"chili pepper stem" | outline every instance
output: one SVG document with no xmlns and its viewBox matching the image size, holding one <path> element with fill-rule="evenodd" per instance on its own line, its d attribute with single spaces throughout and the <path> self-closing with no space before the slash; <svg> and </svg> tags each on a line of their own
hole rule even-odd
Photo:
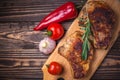
<svg viewBox="0 0 120 80">
<path fill-rule="evenodd" d="M 81 8 L 81 5 L 76 5 L 76 9 L 77 9 Z"/>
</svg>

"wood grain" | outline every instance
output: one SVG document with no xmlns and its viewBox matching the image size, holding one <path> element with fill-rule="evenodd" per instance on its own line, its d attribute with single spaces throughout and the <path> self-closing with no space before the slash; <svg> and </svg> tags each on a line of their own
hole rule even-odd
<svg viewBox="0 0 120 80">
<path fill-rule="evenodd" d="M 50 0 L 52 1 L 46 0 L 17 0 L 19 1 L 13 0 L 1 0 L 0 3 L 0 80 L 42 80 L 43 78 L 43 74 L 41 70 L 42 67 L 46 60 L 48 59 L 49 55 L 43 55 L 38 49 L 38 42 L 44 37 L 41 32 L 37 32 L 33 31 L 33 27 L 38 24 L 39 21 L 50 12 L 60 5 L 68 1 L 72 1 L 76 4 L 79 5 L 83 6 L 86 1 L 87 0 Z M 120 78 L 119 76 L 120 72 L 120 35 L 116 42 L 111 49 L 103 62 L 94 75 L 91 79 L 94 80 L 119 80 Z M 66 31 L 67 31 L 73 20 L 72 18 L 72 20 L 62 23 L 62 26 L 63 24 Z"/>
<path fill-rule="evenodd" d="M 10 0 L 2 0 L 0 3 L 0 14 L 1 18 L 0 16 L 0 21 L 16 21 L 16 19 L 19 21 L 40 21 L 43 17 L 56 8 L 62 4 L 68 1 L 73 1 L 73 2 L 77 4 L 75 5 L 80 5 L 82 8 L 82 6 L 85 2 L 87 0 L 74 0 L 76 1 L 72 0 L 61 0 L 63 1 L 59 0 L 55 1 L 57 0 L 50 0 L 52 1 L 46 0 L 29 0 L 31 1 L 27 0 L 22 1 L 24 0 L 17 0 L 19 1 L 14 0 L 8 1 Z"/>
</svg>

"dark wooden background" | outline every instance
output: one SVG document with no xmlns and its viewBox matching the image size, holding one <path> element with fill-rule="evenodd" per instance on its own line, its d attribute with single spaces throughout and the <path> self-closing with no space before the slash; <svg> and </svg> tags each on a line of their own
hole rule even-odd
<svg viewBox="0 0 120 80">
<path fill-rule="evenodd" d="M 45 55 L 39 52 L 38 48 L 38 44 L 41 39 L 43 39 L 43 35 L 39 32 L 33 31 L 33 28 L 38 24 L 40 20 L 44 17 L 50 12 L 62 4 L 68 1 L 72 1 L 77 5 L 81 5 L 81 6 L 80 10 L 86 1 L 87 0 L 85 0 L 0 0 L 0 80 L 42 80 L 43 78 L 43 74 L 41 70 L 41 68 L 49 56 L 47 55 Z M 93 76 L 91 80 L 120 80 L 120 35 L 117 40 L 100 66 L 96 72 Z M 66 30 L 68 29 L 73 20 L 69 20 L 62 23 Z"/>
</svg>

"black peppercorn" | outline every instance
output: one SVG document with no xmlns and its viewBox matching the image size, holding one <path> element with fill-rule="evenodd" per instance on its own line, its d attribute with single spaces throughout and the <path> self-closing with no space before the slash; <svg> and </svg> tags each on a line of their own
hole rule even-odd
<svg viewBox="0 0 120 80">
<path fill-rule="evenodd" d="M 65 79 L 61 77 L 56 80 L 63 80 Z"/>
</svg>

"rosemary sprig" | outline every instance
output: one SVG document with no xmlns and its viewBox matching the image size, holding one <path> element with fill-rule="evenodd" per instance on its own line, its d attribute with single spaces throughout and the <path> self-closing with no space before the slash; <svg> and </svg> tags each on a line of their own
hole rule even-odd
<svg viewBox="0 0 120 80">
<path fill-rule="evenodd" d="M 89 37 L 90 33 L 91 35 L 90 27 L 91 25 L 89 19 L 87 19 L 87 20 L 84 27 L 85 27 L 85 32 L 82 37 L 83 41 L 82 50 L 82 60 L 87 60 L 89 50 L 90 50 Z"/>
</svg>

